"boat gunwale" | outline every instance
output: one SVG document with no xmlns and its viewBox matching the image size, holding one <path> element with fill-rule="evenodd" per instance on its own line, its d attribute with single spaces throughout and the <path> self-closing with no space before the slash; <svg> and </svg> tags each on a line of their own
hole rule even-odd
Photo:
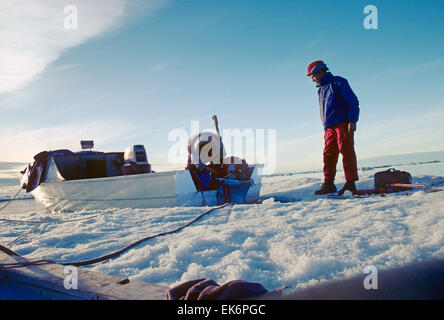
<svg viewBox="0 0 444 320">
<path fill-rule="evenodd" d="M 87 183 L 102 182 L 106 179 L 108 181 L 127 179 L 135 180 L 147 178 L 155 176 L 176 176 L 177 172 L 183 172 L 188 170 L 175 170 L 173 171 L 167 171 L 157 172 L 143 173 L 128 175 L 122 175 L 106 177 L 93 178 L 79 179 L 65 180 L 67 179 L 61 180 L 56 180 L 43 182 L 38 186 L 42 185 L 60 183 Z"/>
<path fill-rule="evenodd" d="M 112 176 L 93 178 L 79 179 L 65 180 L 67 179 L 61 180 L 55 180 L 46 182 L 42 182 L 39 186 L 47 184 L 65 183 L 87 183 L 102 182 L 106 179 L 108 181 L 127 179 L 131 179 L 134 180 L 147 178 L 155 176 L 177 176 L 177 173 L 188 172 L 190 171 L 186 169 L 182 169 L 178 170 L 166 171 L 155 172 L 143 173 L 128 175 L 124 175 Z M 249 164 L 249 167 L 260 167 L 265 166 L 262 164 Z M 57 167 L 58 172 L 60 172 Z"/>
</svg>

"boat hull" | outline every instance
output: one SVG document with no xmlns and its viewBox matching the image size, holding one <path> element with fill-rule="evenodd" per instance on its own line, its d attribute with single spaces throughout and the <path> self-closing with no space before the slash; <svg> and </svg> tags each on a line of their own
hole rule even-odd
<svg viewBox="0 0 444 320">
<path fill-rule="evenodd" d="M 174 171 L 142 174 L 101 178 L 77 180 L 66 180 L 54 179 L 40 184 L 32 193 L 36 201 L 42 205 L 50 212 L 65 212 L 119 208 L 154 208 L 184 206 L 212 206 L 217 205 L 217 190 L 205 191 L 197 191 L 189 171 L 185 170 Z M 250 187 L 245 198 L 247 203 L 257 201 L 260 193 L 262 165 L 255 165 L 251 175 L 254 185 Z"/>
</svg>

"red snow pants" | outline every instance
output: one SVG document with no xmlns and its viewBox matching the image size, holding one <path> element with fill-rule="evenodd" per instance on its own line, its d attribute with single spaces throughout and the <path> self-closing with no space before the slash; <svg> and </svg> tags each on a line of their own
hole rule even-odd
<svg viewBox="0 0 444 320">
<path fill-rule="evenodd" d="M 344 122 L 328 128 L 327 128 L 324 135 L 324 142 L 323 161 L 324 165 L 323 169 L 325 181 L 334 181 L 336 173 L 336 167 L 338 160 L 339 153 L 341 153 L 343 165 L 346 181 L 354 181 L 358 180 L 357 167 L 357 161 L 354 146 L 354 133 L 348 133 L 348 124 Z"/>
</svg>

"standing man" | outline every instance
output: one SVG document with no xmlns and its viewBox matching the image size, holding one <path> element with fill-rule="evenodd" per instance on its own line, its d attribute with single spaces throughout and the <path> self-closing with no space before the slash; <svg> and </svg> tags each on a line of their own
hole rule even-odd
<svg viewBox="0 0 444 320">
<path fill-rule="evenodd" d="M 358 179 L 357 168 L 357 161 L 354 146 L 354 134 L 359 116 L 359 101 L 349 85 L 347 80 L 338 76 L 333 76 L 323 61 L 315 61 L 308 66 L 308 71 L 307 75 L 317 84 L 319 99 L 321 120 L 325 129 L 324 138 L 323 163 L 324 181 L 319 190 L 314 193 L 320 195 L 336 192 L 336 187 L 334 182 L 339 153 L 341 153 L 346 182 L 337 195 L 342 195 L 346 190 L 350 190 L 355 195 L 356 189 L 355 183 Z"/>
</svg>

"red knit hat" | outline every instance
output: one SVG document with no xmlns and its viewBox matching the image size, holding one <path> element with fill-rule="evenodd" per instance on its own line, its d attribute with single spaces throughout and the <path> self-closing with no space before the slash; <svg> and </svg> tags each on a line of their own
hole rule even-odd
<svg viewBox="0 0 444 320">
<path fill-rule="evenodd" d="M 325 68 L 327 68 L 326 64 L 321 60 L 320 60 L 312 62 L 308 67 L 307 74 L 307 76 L 309 76 L 314 73 Z"/>
</svg>

